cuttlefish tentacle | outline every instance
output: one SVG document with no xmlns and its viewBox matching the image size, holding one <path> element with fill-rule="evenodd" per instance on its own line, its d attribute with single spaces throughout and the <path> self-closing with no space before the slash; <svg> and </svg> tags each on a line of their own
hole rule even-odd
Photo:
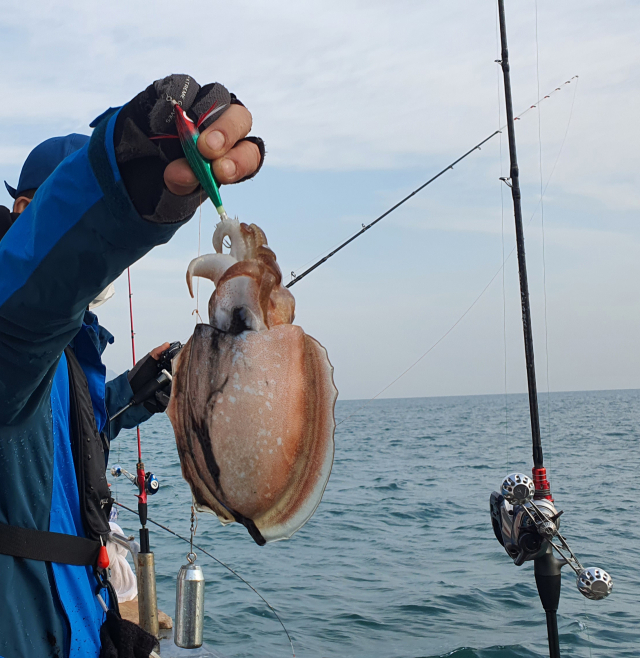
<svg viewBox="0 0 640 658">
<path fill-rule="evenodd" d="M 191 261 L 188 267 L 186 278 L 189 291 L 192 298 L 194 297 L 192 279 L 194 276 L 208 278 L 217 286 L 219 280 L 228 269 L 238 261 L 229 254 L 215 253 L 217 254 L 207 254 L 196 258 Z"/>
<path fill-rule="evenodd" d="M 246 245 L 242 233 L 241 223 L 236 219 L 228 219 L 219 222 L 213 234 L 212 243 L 214 248 L 217 253 L 223 253 L 223 241 L 227 236 L 231 242 L 230 255 L 238 261 L 246 259 Z"/>
<path fill-rule="evenodd" d="M 280 285 L 273 288 L 270 298 L 270 303 L 267 315 L 267 323 L 270 328 L 282 324 L 291 324 L 295 317 L 295 299 L 288 289 Z"/>
</svg>

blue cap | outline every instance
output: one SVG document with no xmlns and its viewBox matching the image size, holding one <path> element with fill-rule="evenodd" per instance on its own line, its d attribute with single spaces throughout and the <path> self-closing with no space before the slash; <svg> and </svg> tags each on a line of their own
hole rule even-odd
<svg viewBox="0 0 640 658">
<path fill-rule="evenodd" d="M 89 136 L 73 133 L 69 135 L 51 138 L 41 143 L 31 151 L 22 168 L 17 188 L 13 188 L 5 180 L 5 185 L 12 198 L 16 199 L 25 191 L 38 188 L 53 172 L 64 159 L 74 152 L 80 149 L 90 140 Z"/>
</svg>

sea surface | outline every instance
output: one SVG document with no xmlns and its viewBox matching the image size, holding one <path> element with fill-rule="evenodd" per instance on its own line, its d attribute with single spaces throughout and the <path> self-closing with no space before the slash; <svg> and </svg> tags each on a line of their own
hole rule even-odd
<svg viewBox="0 0 640 658">
<path fill-rule="evenodd" d="M 532 562 L 516 568 L 494 537 L 489 516 L 489 495 L 510 471 L 531 472 L 531 446 L 526 395 L 386 399 L 372 402 L 339 401 L 336 408 L 337 428 L 334 468 L 323 500 L 314 516 L 291 540 L 258 547 L 237 523 L 223 528 L 212 515 L 199 515 L 196 542 L 237 571 L 262 593 L 284 620 L 299 658 L 420 658 L 450 656 L 457 658 L 531 658 L 547 656 L 545 617 L 535 587 Z M 614 590 L 608 600 L 589 602 L 576 590 L 574 574 L 565 566 L 559 620 L 562 657 L 640 657 L 639 507 L 640 497 L 640 390 L 541 394 L 540 403 L 545 460 L 557 506 L 563 511 L 561 530 L 584 566 L 602 566 L 613 576 Z M 227 658 L 291 657 L 291 647 L 279 622 L 254 592 L 218 564 L 200 553 L 198 559 L 206 574 L 206 643 Z M 162 483 L 158 494 L 149 499 L 149 516 L 188 537 L 191 493 L 182 478 L 170 423 L 162 414 L 142 427 L 143 461 Z M 174 616 L 175 579 L 189 546 L 151 525 L 151 545 L 156 555 L 159 608 Z M 135 469 L 135 433 L 128 430 L 112 446 L 110 463 L 119 462 L 130 471 Z M 126 482 L 112 479 L 119 501 L 135 508 L 134 488 Z M 122 509 L 117 520 L 127 532 L 137 532 L 137 518 Z"/>
</svg>

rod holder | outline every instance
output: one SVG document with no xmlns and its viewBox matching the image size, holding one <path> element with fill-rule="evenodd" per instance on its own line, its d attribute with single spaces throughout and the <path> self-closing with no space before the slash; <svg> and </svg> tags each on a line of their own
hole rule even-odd
<svg viewBox="0 0 640 658">
<path fill-rule="evenodd" d="M 154 553 L 150 552 L 143 553 L 138 553 L 137 572 L 138 596 L 139 624 L 141 628 L 156 637 L 159 635 L 159 628 L 156 587 Z"/>
</svg>

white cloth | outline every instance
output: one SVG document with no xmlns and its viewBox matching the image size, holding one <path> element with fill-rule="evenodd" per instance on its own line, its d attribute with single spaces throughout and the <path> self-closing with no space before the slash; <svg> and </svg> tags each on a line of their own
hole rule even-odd
<svg viewBox="0 0 640 658">
<path fill-rule="evenodd" d="M 111 283 L 89 304 L 88 309 L 92 310 L 100 306 L 114 296 L 115 292 L 115 288 L 113 283 Z"/>
<path fill-rule="evenodd" d="M 110 563 L 110 569 L 111 573 L 110 580 L 116 592 L 119 602 L 124 602 L 134 600 L 138 594 L 136 577 L 126 558 L 128 552 L 124 547 L 109 540 L 106 545 Z M 111 522 L 109 524 L 112 531 L 123 535 L 125 534 L 118 524 Z"/>
</svg>

